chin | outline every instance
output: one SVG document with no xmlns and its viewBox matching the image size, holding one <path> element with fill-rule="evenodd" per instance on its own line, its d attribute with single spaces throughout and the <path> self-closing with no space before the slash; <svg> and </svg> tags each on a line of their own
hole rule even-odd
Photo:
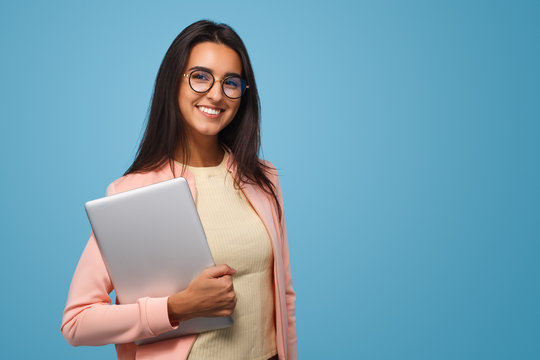
<svg viewBox="0 0 540 360">
<path fill-rule="evenodd" d="M 195 133 L 202 136 L 217 136 L 221 130 L 221 128 L 198 128 L 194 129 L 194 133 Z"/>
</svg>

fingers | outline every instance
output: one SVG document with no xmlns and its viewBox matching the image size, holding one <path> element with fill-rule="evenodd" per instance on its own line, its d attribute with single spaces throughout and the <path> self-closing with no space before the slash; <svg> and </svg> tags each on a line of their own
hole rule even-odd
<svg viewBox="0 0 540 360">
<path fill-rule="evenodd" d="M 204 272 L 206 277 L 211 278 L 216 278 L 221 277 L 227 275 L 232 275 L 236 273 L 236 270 L 232 268 L 225 264 L 221 264 L 207 269 Z"/>
<path fill-rule="evenodd" d="M 193 312 L 198 316 L 206 317 L 227 316 L 232 314 L 236 306 L 237 300 L 233 283 L 232 275 L 237 271 L 225 264 L 221 264 L 204 270 L 197 278 L 193 279 L 187 289 L 190 299 L 194 299 L 195 309 Z"/>
<path fill-rule="evenodd" d="M 230 292 L 234 291 L 233 283 L 231 275 L 224 275 L 218 279 L 223 285 L 225 291 Z"/>
<path fill-rule="evenodd" d="M 234 293 L 230 292 L 227 296 L 227 305 L 223 306 L 222 310 L 219 311 L 219 316 L 228 316 L 232 315 L 236 306 L 237 300 L 237 298 Z"/>
</svg>

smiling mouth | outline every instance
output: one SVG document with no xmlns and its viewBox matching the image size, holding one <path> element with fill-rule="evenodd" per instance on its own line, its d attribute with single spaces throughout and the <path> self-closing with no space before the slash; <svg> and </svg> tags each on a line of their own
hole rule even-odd
<svg viewBox="0 0 540 360">
<path fill-rule="evenodd" d="M 196 106 L 200 111 L 208 115 L 216 116 L 220 114 L 220 113 L 224 111 L 223 109 L 207 107 L 208 106 Z"/>
</svg>

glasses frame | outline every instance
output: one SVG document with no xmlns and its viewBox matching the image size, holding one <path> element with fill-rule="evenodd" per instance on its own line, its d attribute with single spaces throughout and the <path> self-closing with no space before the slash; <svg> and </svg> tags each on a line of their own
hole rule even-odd
<svg viewBox="0 0 540 360">
<path fill-rule="evenodd" d="M 188 73 L 184 73 L 183 76 L 188 78 L 188 82 L 190 87 L 194 92 L 202 94 L 207 92 L 211 90 L 214 85 L 216 80 L 212 72 L 205 70 L 195 69 Z M 221 89 L 223 94 L 228 98 L 233 100 L 241 98 L 245 92 L 249 87 L 249 85 L 245 79 L 236 75 L 229 75 L 222 79 L 217 81 L 221 83 Z M 211 74 L 212 82 L 208 90 L 204 91 L 198 91 L 194 89 L 191 83 L 191 75 L 195 72 L 205 72 Z M 239 97 L 232 97 L 228 96 L 225 92 L 224 85 L 224 81 L 230 78 L 239 78 L 244 81 L 246 85 Z"/>
</svg>

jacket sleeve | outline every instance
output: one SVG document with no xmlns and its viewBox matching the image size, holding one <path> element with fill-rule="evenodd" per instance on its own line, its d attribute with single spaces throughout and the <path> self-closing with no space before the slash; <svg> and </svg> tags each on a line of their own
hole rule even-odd
<svg viewBox="0 0 540 360">
<path fill-rule="evenodd" d="M 276 193 L 282 211 L 281 224 L 281 238 L 282 242 L 281 244 L 283 263 L 284 261 L 285 283 L 285 290 L 288 318 L 288 346 L 287 350 L 288 360 L 294 360 L 298 359 L 297 348 L 296 321 L 295 312 L 295 305 L 296 295 L 293 289 L 288 243 L 285 217 L 284 213 L 283 198 L 280 181 L 276 171 L 275 175 Z"/>
<path fill-rule="evenodd" d="M 175 329 L 169 322 L 167 307 L 167 297 L 157 298 L 142 298 L 133 304 L 112 305 L 109 293 L 113 290 L 113 286 L 93 233 L 91 233 L 90 238 L 82 254 L 72 279 L 67 301 L 62 318 L 61 332 L 68 342 L 74 346 L 130 343 L 143 338 L 155 336 L 161 333 Z M 107 193 L 112 193 L 112 187 L 109 186 Z"/>
</svg>

